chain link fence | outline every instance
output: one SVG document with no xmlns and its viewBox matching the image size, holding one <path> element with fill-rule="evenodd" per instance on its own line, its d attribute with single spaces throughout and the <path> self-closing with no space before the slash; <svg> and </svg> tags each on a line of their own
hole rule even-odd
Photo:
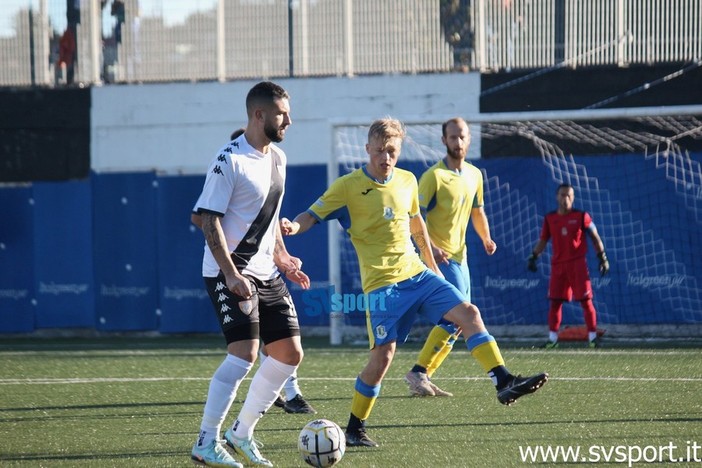
<svg viewBox="0 0 702 468">
<path fill-rule="evenodd" d="M 118 83 L 251 79 L 284 77 L 345 76 L 372 74 L 519 70 L 566 66 L 577 67 L 699 61 L 702 56 L 702 0 L 387 0 L 3 0 L 0 24 L 0 86 L 49 86 Z"/>
</svg>

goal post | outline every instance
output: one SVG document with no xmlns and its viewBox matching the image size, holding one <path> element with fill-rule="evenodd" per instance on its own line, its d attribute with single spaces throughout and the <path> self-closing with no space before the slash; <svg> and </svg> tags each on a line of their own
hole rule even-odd
<svg viewBox="0 0 702 468">
<path fill-rule="evenodd" d="M 488 326 L 538 326 L 545 329 L 548 303 L 546 298 L 551 256 L 550 245 L 540 260 L 537 274 L 526 272 L 525 260 L 539 236 L 544 214 L 555 209 L 555 187 L 564 182 L 575 186 L 575 207 L 590 212 L 602 237 L 612 265 L 611 275 L 601 278 L 597 275 L 596 258 L 590 243 L 588 256 L 599 322 L 604 327 L 622 325 L 642 326 L 702 324 L 702 194 L 702 106 L 674 106 L 666 107 L 476 114 L 462 115 L 471 126 L 472 138 L 469 160 L 483 172 L 485 208 L 498 252 L 488 258 L 471 226 L 468 231 L 468 261 L 471 272 L 472 296 Z M 453 116 L 396 116 L 405 124 L 407 134 L 397 166 L 413 171 L 417 177 L 446 154 L 441 141 L 441 124 Z M 328 170 L 328 183 L 366 163 L 367 129 L 374 118 L 332 121 L 332 154 Z M 337 292 L 358 292 L 360 281 L 357 260 L 347 235 L 337 223 L 329 223 L 329 277 Z M 340 313 L 330 318 L 330 343 L 339 345 L 348 336 L 366 331 L 362 317 Z M 583 316 L 578 303 L 564 305 L 564 324 L 581 325 Z"/>
</svg>

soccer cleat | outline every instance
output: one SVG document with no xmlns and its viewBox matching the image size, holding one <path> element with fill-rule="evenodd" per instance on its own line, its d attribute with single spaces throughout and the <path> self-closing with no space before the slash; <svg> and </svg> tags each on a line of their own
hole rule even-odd
<svg viewBox="0 0 702 468">
<path fill-rule="evenodd" d="M 273 405 L 280 408 L 284 408 L 286 403 L 284 399 L 279 395 L 278 396 L 274 402 L 273 401 Z"/>
<path fill-rule="evenodd" d="M 216 467 L 228 467 L 241 468 L 244 466 L 235 460 L 222 446 L 218 440 L 213 440 L 211 443 L 203 447 L 194 446 L 191 454 L 191 458 L 197 465 Z"/>
<path fill-rule="evenodd" d="M 511 376 L 510 381 L 502 388 L 498 390 L 497 397 L 500 402 L 501 403 L 509 406 L 522 396 L 533 393 L 545 384 L 548 379 L 548 373 L 541 373 L 531 377 Z"/>
<path fill-rule="evenodd" d="M 453 397 L 454 395 L 450 392 L 448 392 L 440 388 L 436 385 L 433 382 L 429 381 L 429 384 L 434 393 L 435 396 L 449 397 Z"/>
<path fill-rule="evenodd" d="M 588 342 L 588 348 L 594 349 L 596 348 L 600 348 L 601 346 L 600 338 L 598 337 Z"/>
<path fill-rule="evenodd" d="M 360 429 L 349 431 L 348 429 L 345 433 L 346 442 L 346 446 L 357 447 L 377 447 L 379 444 L 369 438 L 364 427 L 358 428 Z"/>
<path fill-rule="evenodd" d="M 410 395 L 415 396 L 435 396 L 435 393 L 431 386 L 426 373 L 409 371 L 406 375 L 404 379 L 409 386 Z"/>
<path fill-rule="evenodd" d="M 316 410 L 302 397 L 302 395 L 298 394 L 291 400 L 285 402 L 283 408 L 287 413 L 304 414 L 316 414 Z"/>
<path fill-rule="evenodd" d="M 250 439 L 240 439 L 234 436 L 232 429 L 230 427 L 224 434 L 226 443 L 235 453 L 243 457 L 247 464 L 272 467 L 274 465 L 262 456 L 258 449 L 261 444 L 252 438 Z"/>
<path fill-rule="evenodd" d="M 558 342 L 554 342 L 549 340 L 541 346 L 544 349 L 555 349 L 559 347 L 559 343 Z"/>
</svg>

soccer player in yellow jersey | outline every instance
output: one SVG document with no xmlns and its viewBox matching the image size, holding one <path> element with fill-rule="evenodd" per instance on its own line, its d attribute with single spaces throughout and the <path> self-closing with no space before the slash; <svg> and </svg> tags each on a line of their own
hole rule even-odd
<svg viewBox="0 0 702 468">
<path fill-rule="evenodd" d="M 444 278 L 464 294 L 467 301 L 471 303 L 470 275 L 467 263 L 466 244 L 466 234 L 468 223 L 472 221 L 474 229 L 481 239 L 486 253 L 491 256 L 498 248 L 491 238 L 488 220 L 483 207 L 483 178 L 480 170 L 465 160 L 471 140 L 470 130 L 464 119 L 457 117 L 442 124 L 442 142 L 446 147 L 446 156 L 424 172 L 419 181 L 419 204 L 426 221 L 428 233 L 431 240 L 433 256 Z M 450 392 L 444 391 L 430 380 L 433 374 L 450 352 L 461 331 L 456 325 L 442 318 L 432 330 L 418 356 L 417 362 L 405 377 L 412 395 L 421 396 L 453 396 Z"/>
<path fill-rule="evenodd" d="M 292 235 L 306 231 L 319 221 L 338 219 L 348 232 L 358 256 L 364 294 L 384 296 L 384 311 L 366 310 L 370 345 L 369 361 L 357 377 L 346 434 L 347 445 L 373 447 L 379 445 L 367 435 L 365 423 L 380 392 L 382 381 L 393 359 L 397 342 L 404 342 L 418 313 L 436 324 L 443 318 L 458 325 L 464 332 L 468 349 L 489 375 L 497 389 L 497 399 L 508 406 L 521 396 L 534 392 L 547 381 L 548 374 L 542 373 L 526 378 L 515 376 L 508 371 L 495 340 L 485 329 L 478 308 L 466 301 L 464 295 L 443 278 L 432 255 L 425 223 L 420 215 L 417 181 L 412 173 L 395 167 L 405 133 L 403 125 L 395 119 L 386 118 L 373 122 L 370 128 L 366 148 L 370 160 L 363 167 L 334 181 L 324 194 L 305 212 L 301 213 L 292 221 L 281 219 L 281 230 L 284 235 Z M 414 249 L 412 239 L 421 253 L 424 263 Z M 380 302 L 370 297 L 368 303 Z"/>
</svg>

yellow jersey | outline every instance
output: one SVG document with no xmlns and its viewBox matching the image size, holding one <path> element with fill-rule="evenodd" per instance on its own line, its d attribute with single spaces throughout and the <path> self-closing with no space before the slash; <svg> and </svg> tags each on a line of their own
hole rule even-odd
<svg viewBox="0 0 702 468">
<path fill-rule="evenodd" d="M 424 172 L 420 178 L 419 185 L 419 202 L 422 209 L 426 211 L 426 219 L 427 227 L 432 244 L 440 248 L 449 254 L 450 258 L 460 263 L 466 259 L 466 232 L 472 209 L 483 206 L 483 178 L 480 170 L 468 162 L 459 174 L 448 168 L 443 158 Z"/>
<path fill-rule="evenodd" d="M 409 224 L 410 218 L 420 214 L 418 198 L 418 185 L 415 177 L 411 172 L 397 168 L 385 183 L 379 183 L 366 173 L 365 166 L 335 180 L 324 194 L 308 209 L 309 213 L 321 222 L 336 218 L 348 233 L 357 254 L 364 293 L 402 281 L 418 274 L 426 269 L 415 249 L 411 239 Z"/>
</svg>

